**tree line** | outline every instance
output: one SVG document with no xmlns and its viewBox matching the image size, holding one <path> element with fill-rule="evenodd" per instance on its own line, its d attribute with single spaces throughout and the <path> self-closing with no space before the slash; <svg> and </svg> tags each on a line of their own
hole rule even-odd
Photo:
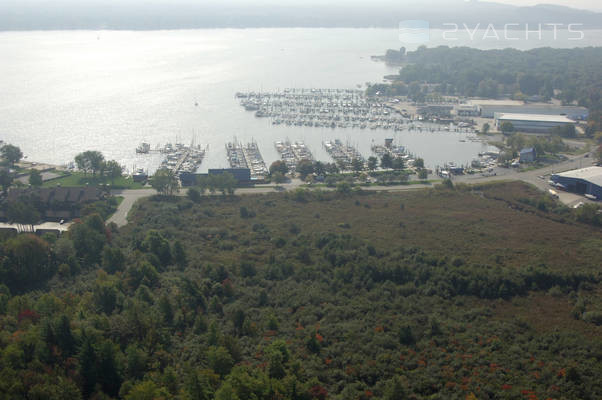
<svg viewBox="0 0 602 400">
<path fill-rule="evenodd" d="M 96 177 L 97 173 L 101 177 L 108 177 L 113 185 L 114 180 L 122 176 L 124 168 L 115 160 L 106 160 L 102 152 L 89 150 L 76 155 L 74 160 L 78 169 L 86 174 L 92 173 L 92 177 Z"/>
<path fill-rule="evenodd" d="M 298 162 L 295 169 L 295 173 L 303 180 L 313 179 L 313 176 L 320 177 L 326 182 L 339 178 L 345 178 L 344 172 L 350 169 L 356 175 L 364 171 L 368 171 L 374 176 L 386 174 L 387 171 L 400 172 L 406 170 L 407 166 L 405 160 L 401 157 L 394 156 L 389 153 L 385 153 L 379 158 L 371 156 L 365 161 L 358 159 L 352 159 L 350 167 L 341 161 L 333 163 L 324 163 L 320 161 L 306 160 L 302 160 Z M 285 162 L 281 160 L 277 160 L 271 164 L 269 169 L 271 178 L 275 183 L 280 183 L 284 182 L 286 174 L 290 172 L 288 167 Z M 426 179 L 428 174 L 422 158 L 417 158 L 412 166 L 416 169 L 419 179 L 423 180 Z M 380 168 L 379 174 L 373 174 Z"/>
<path fill-rule="evenodd" d="M 556 98 L 567 104 L 577 103 L 591 110 L 586 133 L 591 137 L 602 128 L 602 71 L 599 67 L 602 63 L 602 48 L 595 47 L 564 49 L 541 48 L 524 51 L 514 49 L 494 50 L 481 50 L 464 47 L 453 47 L 441 46 L 434 48 L 421 47 L 412 52 L 390 50 L 387 54 L 388 58 L 404 63 L 397 76 L 389 77 L 398 80 L 389 85 L 384 84 L 372 85 L 368 90 L 368 94 L 374 95 L 377 91 L 385 95 L 408 96 L 416 101 L 423 101 L 426 95 L 424 84 L 429 84 L 433 91 L 442 95 L 464 96 L 489 98 L 508 97 L 523 100 L 533 96 L 545 101 Z"/>
</svg>

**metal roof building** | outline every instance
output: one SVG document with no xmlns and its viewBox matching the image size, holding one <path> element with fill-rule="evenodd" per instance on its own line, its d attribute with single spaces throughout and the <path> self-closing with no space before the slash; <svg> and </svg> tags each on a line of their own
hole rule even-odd
<svg viewBox="0 0 602 400">
<path fill-rule="evenodd" d="M 568 191 L 574 192 L 580 194 L 587 194 L 595 196 L 600 200 L 602 197 L 602 167 L 591 166 L 586 168 L 555 174 L 551 176 L 551 180 L 555 183 L 559 183 L 566 187 Z"/>
<path fill-rule="evenodd" d="M 519 158 L 520 162 L 524 163 L 528 163 L 536 161 L 537 155 L 535 148 L 531 147 L 532 148 L 524 148 L 520 151 L 519 156 Z"/>
<path fill-rule="evenodd" d="M 545 133 L 556 127 L 561 126 L 573 125 L 576 123 L 565 116 L 555 115 L 530 114 L 495 113 L 495 120 L 496 128 L 500 129 L 502 123 L 509 122 L 514 126 L 515 130 L 525 132 L 534 132 Z"/>
<path fill-rule="evenodd" d="M 524 103 L 519 101 L 503 100 L 471 100 L 469 104 L 478 106 L 480 111 L 480 115 L 485 118 L 493 118 L 496 113 L 515 113 L 528 114 L 551 115 L 563 115 L 574 120 L 587 120 L 589 116 L 589 111 L 587 108 L 578 106 L 564 106 L 549 104 L 540 104 Z"/>
<path fill-rule="evenodd" d="M 221 169 L 209 169 L 207 173 L 188 173 L 190 172 L 181 173 L 179 176 L 182 186 L 192 186 L 197 184 L 197 178 L 203 176 L 224 174 L 225 173 L 229 173 L 237 180 L 238 184 L 247 184 L 251 182 L 251 176 L 249 168 L 223 168 Z"/>
</svg>

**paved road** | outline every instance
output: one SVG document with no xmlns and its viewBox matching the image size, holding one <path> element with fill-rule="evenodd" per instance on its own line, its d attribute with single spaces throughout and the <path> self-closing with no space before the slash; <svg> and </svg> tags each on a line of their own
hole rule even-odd
<svg viewBox="0 0 602 400">
<path fill-rule="evenodd" d="M 110 193 L 115 196 L 120 196 L 124 198 L 120 204 L 116 212 L 109 218 L 108 222 L 114 222 L 119 226 L 123 226 L 127 224 L 127 216 L 132 207 L 136 201 L 142 198 L 147 197 L 153 195 L 157 193 L 154 189 L 140 189 L 136 190 L 114 190 Z"/>
<path fill-rule="evenodd" d="M 587 157 L 585 155 L 571 156 L 565 161 L 548 166 L 535 170 L 524 172 L 519 172 L 515 169 L 511 168 L 503 168 L 499 167 L 494 169 L 495 176 L 469 175 L 454 177 L 454 182 L 473 183 L 479 183 L 503 180 L 518 180 L 530 183 L 546 193 L 551 188 L 548 182 L 551 175 L 557 173 L 592 166 L 593 161 L 591 157 Z M 558 191 L 560 201 L 569 206 L 572 206 L 580 202 L 586 203 L 593 202 L 582 196 L 566 192 Z"/>
<path fill-rule="evenodd" d="M 503 180 L 519 180 L 532 184 L 541 190 L 546 192 L 550 187 L 547 182 L 550 174 L 586 167 L 592 165 L 592 159 L 579 154 L 579 156 L 572 156 L 566 161 L 528 172 L 519 172 L 515 169 L 509 168 L 497 168 L 493 171 L 496 175 L 491 176 L 475 175 L 469 175 L 454 177 L 454 182 L 460 182 L 472 184 L 498 181 Z M 127 215 L 136 201 L 140 199 L 158 193 L 153 189 L 141 189 L 139 190 L 115 190 L 110 193 L 116 196 L 120 196 L 124 198 L 115 214 L 111 216 L 108 222 L 113 222 L 122 227 L 127 224 Z M 270 185 L 261 185 L 251 188 L 240 188 L 235 190 L 235 194 L 240 195 L 273 193 L 293 190 L 304 184 L 296 179 L 278 186 Z M 374 191 L 384 191 L 395 192 L 424 189 L 433 185 L 419 185 L 379 186 L 362 187 L 363 190 Z M 570 206 L 582 202 L 592 202 L 581 196 L 564 192 L 559 192 L 560 201 Z M 178 195 L 185 195 L 186 191 L 182 190 Z M 333 190 L 328 187 L 324 190 Z"/>
<path fill-rule="evenodd" d="M 116 212 L 109 218 L 108 223 L 113 222 L 120 227 L 127 224 L 127 216 L 132 207 L 137 200 L 157 194 L 154 189 L 139 189 L 135 190 L 115 190 L 110 193 L 113 195 L 125 198 L 120 204 Z M 294 180 L 291 182 L 280 185 L 260 185 L 250 188 L 240 188 L 235 190 L 236 195 L 262 194 L 291 191 L 302 186 L 304 183 L 299 180 Z M 363 187 L 362 190 L 373 191 L 386 191 L 393 192 L 414 190 L 418 190 L 432 187 L 432 185 L 424 184 L 426 185 L 418 184 L 414 185 L 380 186 Z M 186 196 L 186 190 L 182 190 L 177 194 L 181 196 Z M 322 188 L 325 190 L 334 190 L 334 188 Z"/>
</svg>

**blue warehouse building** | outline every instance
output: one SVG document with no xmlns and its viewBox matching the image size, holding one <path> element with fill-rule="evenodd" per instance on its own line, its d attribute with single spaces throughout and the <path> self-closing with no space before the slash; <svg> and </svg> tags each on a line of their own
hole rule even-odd
<svg viewBox="0 0 602 400">
<path fill-rule="evenodd" d="M 593 166 L 585 168 L 551 175 L 551 179 L 554 183 L 563 185 L 567 191 L 585 195 L 590 195 L 595 196 L 598 200 L 602 200 L 602 167 Z"/>
<path fill-rule="evenodd" d="M 249 168 L 226 168 L 222 169 L 209 169 L 208 172 L 209 175 L 215 175 L 227 173 L 231 174 L 239 183 L 247 183 L 251 181 L 251 176 Z"/>
<path fill-rule="evenodd" d="M 223 169 L 209 169 L 207 174 L 201 174 L 185 172 L 180 174 L 179 176 L 182 186 L 192 186 L 196 185 L 198 176 L 199 177 L 210 175 L 217 175 L 227 173 L 231 174 L 237 181 L 239 185 L 249 184 L 251 181 L 250 168 L 225 168 Z"/>
</svg>

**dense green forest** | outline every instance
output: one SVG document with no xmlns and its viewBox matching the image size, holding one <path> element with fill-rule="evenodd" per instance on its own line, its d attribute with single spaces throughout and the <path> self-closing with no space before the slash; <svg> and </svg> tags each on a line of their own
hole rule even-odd
<svg viewBox="0 0 602 400">
<path fill-rule="evenodd" d="M 595 129 L 602 130 L 602 47 L 596 47 L 565 49 L 541 48 L 524 51 L 515 49 L 493 50 L 481 50 L 465 47 L 451 47 L 443 46 L 429 49 L 423 46 L 412 52 L 389 50 L 385 57 L 385 61 L 397 64 L 403 64 L 398 76 L 389 77 L 397 81 L 390 85 L 373 85 L 368 92 L 373 93 L 379 91 L 393 95 L 408 95 L 418 99 L 424 95 L 419 84 L 426 83 L 436 86 L 435 90 L 438 94 L 490 98 L 495 98 L 507 96 L 520 99 L 536 95 L 545 100 L 557 98 L 568 104 L 575 102 L 591 109 L 590 122 L 596 126 L 591 128 L 593 134 Z"/>
<path fill-rule="evenodd" d="M 64 238 L 4 235 L 0 255 L 0 397 L 8 399 L 439 399 L 598 399 L 602 397 L 602 313 L 601 291 L 602 233 L 584 213 L 563 207 L 523 183 L 506 183 L 476 187 L 443 185 L 424 191 L 398 193 L 324 192 L 320 190 L 240 197 L 228 195 L 176 197 L 157 196 L 137 202 L 126 227 L 107 226 L 98 215 L 90 215 L 75 224 Z"/>
</svg>

